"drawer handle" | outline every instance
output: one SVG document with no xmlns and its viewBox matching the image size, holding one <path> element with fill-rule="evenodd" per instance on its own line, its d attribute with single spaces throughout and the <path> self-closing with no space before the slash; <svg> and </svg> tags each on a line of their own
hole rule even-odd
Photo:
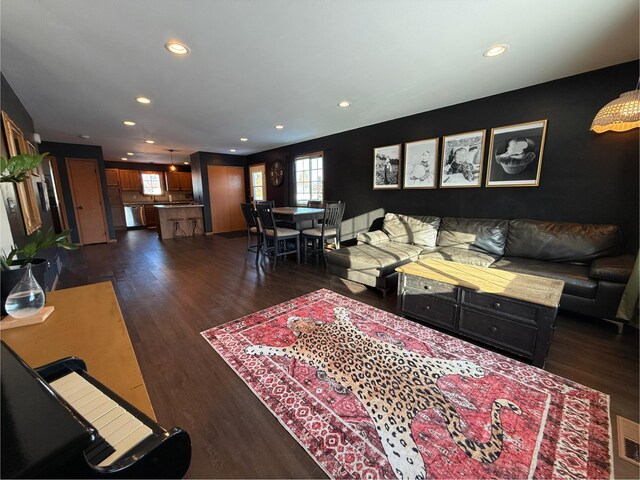
<svg viewBox="0 0 640 480">
<path fill-rule="evenodd" d="M 431 286 L 427 285 L 425 285 L 424 288 L 426 290 L 430 290 L 431 288 Z"/>
<path fill-rule="evenodd" d="M 490 329 L 491 333 L 496 333 L 497 331 L 497 327 L 495 326 L 491 326 Z"/>
<path fill-rule="evenodd" d="M 493 305 L 493 307 L 497 309 L 501 307 L 501 306 L 500 302 L 495 302 Z"/>
</svg>

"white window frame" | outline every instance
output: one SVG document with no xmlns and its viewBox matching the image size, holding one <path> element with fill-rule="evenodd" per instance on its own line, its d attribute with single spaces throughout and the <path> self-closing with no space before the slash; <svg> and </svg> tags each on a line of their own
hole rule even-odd
<svg viewBox="0 0 640 480">
<path fill-rule="evenodd" d="M 163 194 L 162 183 L 162 177 L 161 172 L 155 172 L 147 171 L 145 172 L 141 172 L 141 181 L 142 191 L 143 195 L 158 196 Z M 147 190 L 145 183 L 145 175 L 155 175 L 158 180 L 157 190 Z"/>
<path fill-rule="evenodd" d="M 324 156 L 322 151 L 301 155 L 299 155 L 294 158 L 294 179 L 294 201 L 297 206 L 306 206 L 309 200 L 313 200 L 324 201 Z M 298 182 L 298 161 L 305 161 L 306 159 L 308 168 L 306 169 L 309 173 L 309 181 Z M 320 183 L 321 191 L 319 198 L 312 193 L 312 183 Z M 299 186 L 308 184 L 309 193 L 301 193 L 300 195 L 305 195 L 304 199 L 299 199 L 299 194 L 298 192 Z M 311 179 L 314 170 L 321 172 L 321 180 L 318 182 Z M 318 158 L 320 161 L 320 168 L 316 169 L 312 168 L 312 160 Z"/>
</svg>

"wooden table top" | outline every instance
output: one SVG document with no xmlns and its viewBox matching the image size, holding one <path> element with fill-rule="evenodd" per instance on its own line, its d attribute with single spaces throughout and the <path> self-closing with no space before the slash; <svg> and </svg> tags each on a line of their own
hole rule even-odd
<svg viewBox="0 0 640 480">
<path fill-rule="evenodd" d="M 2 331 L 0 336 L 32 369 L 69 356 L 79 357 L 86 362 L 88 374 L 106 386 L 153 419 L 155 415 L 149 397 L 114 290 L 110 282 L 103 282 L 79 287 L 48 292 L 46 305 L 53 305 L 55 310 L 44 323 Z"/>
<path fill-rule="evenodd" d="M 525 274 L 516 273 L 498 269 L 475 266 L 449 261 L 434 259 L 423 259 L 396 268 L 397 271 L 403 273 L 476 290 L 480 292 L 499 295 L 554 308 L 558 306 L 564 285 L 562 280 L 553 279 Z"/>
<path fill-rule="evenodd" d="M 293 215 L 322 214 L 324 214 L 324 209 L 317 208 L 299 207 L 274 207 L 272 210 L 274 214 Z"/>
</svg>

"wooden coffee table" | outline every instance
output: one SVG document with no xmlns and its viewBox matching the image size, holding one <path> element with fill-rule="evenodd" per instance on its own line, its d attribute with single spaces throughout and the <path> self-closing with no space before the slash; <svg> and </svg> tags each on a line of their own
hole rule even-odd
<svg viewBox="0 0 640 480">
<path fill-rule="evenodd" d="M 563 281 L 491 268 L 480 267 L 436 259 L 424 259 L 404 265 L 396 269 L 400 274 L 398 285 L 398 314 L 437 326 L 532 360 L 533 365 L 543 367 L 553 332 L 557 310 L 564 285 Z"/>
</svg>

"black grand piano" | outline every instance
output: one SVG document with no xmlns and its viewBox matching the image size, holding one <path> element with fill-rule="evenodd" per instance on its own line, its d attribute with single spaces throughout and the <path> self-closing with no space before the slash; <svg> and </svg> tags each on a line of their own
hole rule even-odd
<svg viewBox="0 0 640 480">
<path fill-rule="evenodd" d="M 191 445 L 188 433 L 178 428 L 167 430 L 90 376 L 83 361 L 76 358 L 66 358 L 36 369 L 31 368 L 2 341 L 0 363 L 1 393 L 1 461 L 0 472 L 2 478 L 182 478 L 189 467 L 191 456 Z"/>
</svg>

